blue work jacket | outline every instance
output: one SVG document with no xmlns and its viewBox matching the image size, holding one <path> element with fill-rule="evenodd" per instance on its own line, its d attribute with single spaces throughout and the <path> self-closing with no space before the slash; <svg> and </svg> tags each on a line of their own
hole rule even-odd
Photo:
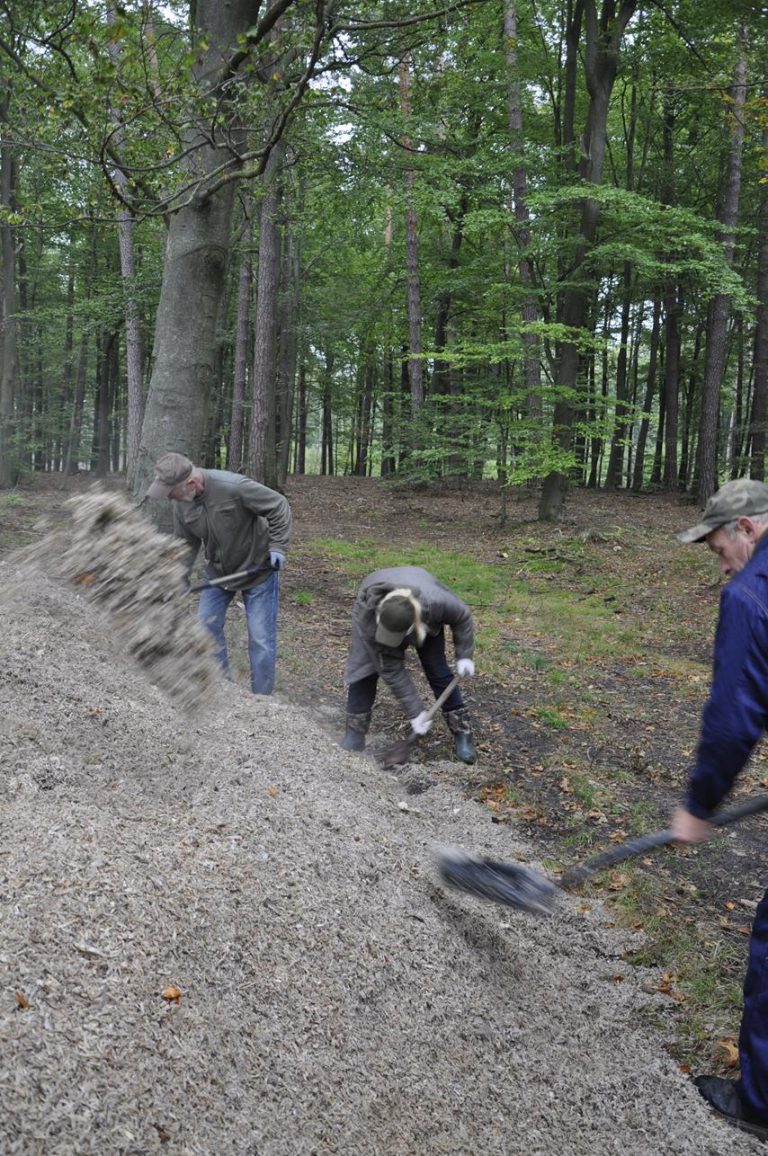
<svg viewBox="0 0 768 1156">
<path fill-rule="evenodd" d="M 722 590 L 714 650 L 714 667 L 710 695 L 703 712 L 696 762 L 690 777 L 686 806 L 693 815 L 703 819 L 709 818 L 730 789 L 768 724 L 768 534 L 766 530 L 758 541 L 752 557 L 745 567 L 732 578 Z"/>
</svg>

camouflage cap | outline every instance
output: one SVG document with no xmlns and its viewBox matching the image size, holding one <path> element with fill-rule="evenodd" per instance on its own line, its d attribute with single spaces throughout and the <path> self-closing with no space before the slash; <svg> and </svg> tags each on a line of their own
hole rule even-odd
<svg viewBox="0 0 768 1156">
<path fill-rule="evenodd" d="M 678 540 L 685 543 L 702 541 L 711 533 L 726 524 L 741 517 L 753 517 L 759 515 L 768 514 L 768 485 L 762 482 L 750 479 L 737 479 L 725 483 L 707 502 L 701 521 L 694 526 L 678 534 Z"/>
</svg>

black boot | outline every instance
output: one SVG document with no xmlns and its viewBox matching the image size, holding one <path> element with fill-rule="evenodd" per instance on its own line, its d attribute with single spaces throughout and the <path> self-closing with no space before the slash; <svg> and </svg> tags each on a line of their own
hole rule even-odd
<svg viewBox="0 0 768 1156">
<path fill-rule="evenodd" d="M 346 717 L 346 728 L 345 733 L 340 743 L 342 749 L 352 752 L 362 752 L 365 747 L 365 737 L 369 729 L 371 718 L 371 711 L 359 713 L 348 713 Z"/>
<path fill-rule="evenodd" d="M 722 1077 L 708 1075 L 695 1078 L 694 1084 L 707 1102 L 723 1119 L 737 1128 L 750 1133 L 764 1140 L 768 1140 L 768 1119 L 755 1119 L 746 1112 L 742 1103 L 736 1082 Z"/>
<path fill-rule="evenodd" d="M 456 710 L 445 713 L 446 722 L 454 738 L 454 752 L 459 760 L 470 765 L 475 763 L 477 754 L 473 739 L 470 721 L 467 709 L 463 707 Z"/>
</svg>

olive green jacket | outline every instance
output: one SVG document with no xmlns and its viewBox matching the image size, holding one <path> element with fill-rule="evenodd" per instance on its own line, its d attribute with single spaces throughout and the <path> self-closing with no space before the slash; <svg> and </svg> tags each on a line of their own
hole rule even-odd
<svg viewBox="0 0 768 1156">
<path fill-rule="evenodd" d="M 289 503 L 283 495 L 261 484 L 233 472 L 217 470 L 202 470 L 205 490 L 191 502 L 174 501 L 174 533 L 188 543 L 189 551 L 184 561 L 189 576 L 202 543 L 206 559 L 205 578 L 214 579 L 250 568 L 259 568 L 262 572 L 244 577 L 227 585 L 227 589 L 245 589 L 265 580 L 269 572 L 269 553 L 273 548 L 285 553 L 289 544 L 292 520 Z"/>
</svg>

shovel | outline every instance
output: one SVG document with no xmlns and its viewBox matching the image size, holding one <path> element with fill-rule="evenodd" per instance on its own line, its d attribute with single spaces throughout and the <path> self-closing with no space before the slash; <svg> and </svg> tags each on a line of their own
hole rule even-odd
<svg viewBox="0 0 768 1156">
<path fill-rule="evenodd" d="M 187 593 L 196 593 L 211 587 L 225 586 L 229 583 L 264 572 L 275 570 L 277 567 L 269 566 L 264 567 L 249 567 L 238 572 L 202 582 L 191 586 L 187 589 Z"/>
<path fill-rule="evenodd" d="M 412 730 L 408 736 L 380 752 L 373 752 L 373 756 L 378 765 L 384 769 L 403 764 L 408 762 L 412 752 L 421 737 Z M 432 717 L 450 695 L 458 683 L 459 676 L 455 675 L 433 704 L 426 712 L 428 718 Z"/>
<path fill-rule="evenodd" d="M 618 845 L 565 872 L 559 879 L 551 881 L 533 870 L 518 864 L 506 863 L 487 858 L 468 856 L 459 851 L 445 850 L 438 854 L 437 869 L 441 880 L 453 888 L 487 900 L 535 914 L 550 914 L 560 891 L 574 889 L 596 872 L 675 841 L 671 829 L 665 829 Z M 768 810 L 768 795 L 761 795 L 712 817 L 710 821 L 714 827 L 722 827 Z"/>
</svg>

